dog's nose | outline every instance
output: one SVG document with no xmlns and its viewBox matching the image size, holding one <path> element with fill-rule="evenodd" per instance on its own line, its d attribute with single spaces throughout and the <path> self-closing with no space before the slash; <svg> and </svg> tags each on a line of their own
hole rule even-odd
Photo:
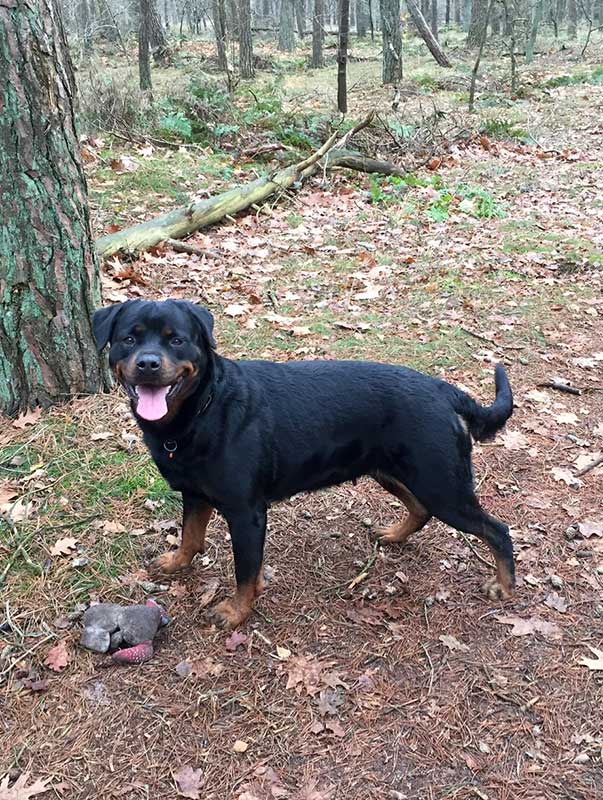
<svg viewBox="0 0 603 800">
<path fill-rule="evenodd" d="M 156 372 L 160 369 L 161 363 L 160 356 L 154 353 L 145 353 L 138 356 L 136 363 L 136 365 L 138 372 L 146 374 Z"/>
</svg>

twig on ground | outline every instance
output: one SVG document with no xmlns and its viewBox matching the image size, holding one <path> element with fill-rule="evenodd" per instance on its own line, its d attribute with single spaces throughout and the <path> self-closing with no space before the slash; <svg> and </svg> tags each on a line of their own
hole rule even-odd
<svg viewBox="0 0 603 800">
<path fill-rule="evenodd" d="M 430 670 L 430 678 L 427 694 L 428 698 L 431 694 L 433 685 L 434 675 L 434 666 L 428 651 L 426 647 L 422 644 L 421 646 L 425 654 L 429 664 Z"/>
<path fill-rule="evenodd" d="M 468 538 L 466 534 L 461 531 L 458 531 L 459 535 L 468 546 L 479 561 L 493 570 L 496 567 L 490 562 L 481 556 L 473 544 Z"/>
<path fill-rule="evenodd" d="M 555 390 L 573 395 L 581 395 L 582 391 L 580 389 L 571 386 L 563 381 L 559 379 L 555 378 L 553 380 L 537 384 L 537 388 L 550 388 Z"/>
<path fill-rule="evenodd" d="M 497 347 L 501 346 L 498 343 L 491 339 L 464 327 L 461 326 L 460 329 L 463 332 L 468 335 Z"/>
<path fill-rule="evenodd" d="M 373 546 L 373 551 L 370 557 L 359 573 L 357 575 L 348 585 L 348 589 L 352 589 L 367 578 L 370 570 L 375 562 L 379 551 L 379 543 L 377 540 Z"/>
<path fill-rule="evenodd" d="M 220 254 L 216 251 L 202 248 L 169 238 L 165 240 L 165 244 L 175 251 L 178 252 L 194 255 L 201 257 L 209 255 L 214 258 L 221 258 Z"/>
<path fill-rule="evenodd" d="M 582 469 L 576 473 L 576 477 L 580 477 L 586 474 L 601 464 L 603 464 L 603 455 L 602 455 L 596 459 Z"/>
</svg>

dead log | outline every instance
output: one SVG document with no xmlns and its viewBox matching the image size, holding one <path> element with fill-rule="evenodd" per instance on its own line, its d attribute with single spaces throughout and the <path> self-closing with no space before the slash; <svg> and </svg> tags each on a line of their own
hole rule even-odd
<svg viewBox="0 0 603 800">
<path fill-rule="evenodd" d="M 346 142 L 356 133 L 372 122 L 374 111 L 336 142 L 337 133 L 333 134 L 320 149 L 303 161 L 280 170 L 270 176 L 259 178 L 246 185 L 237 186 L 218 195 L 177 209 L 148 221 L 99 238 L 96 242 L 96 249 L 100 257 L 106 258 L 120 251 L 135 252 L 146 250 L 168 239 L 181 239 L 228 216 L 232 216 L 255 204 L 261 203 L 270 196 L 287 189 L 320 171 L 326 171 L 338 167 L 345 167 L 361 171 L 403 176 L 403 171 L 391 163 L 365 157 L 361 154 L 345 149 Z"/>
<path fill-rule="evenodd" d="M 452 65 L 450 61 L 429 27 L 418 6 L 414 0 L 405 0 L 412 20 L 421 36 L 437 63 L 443 67 L 451 67 Z"/>
</svg>

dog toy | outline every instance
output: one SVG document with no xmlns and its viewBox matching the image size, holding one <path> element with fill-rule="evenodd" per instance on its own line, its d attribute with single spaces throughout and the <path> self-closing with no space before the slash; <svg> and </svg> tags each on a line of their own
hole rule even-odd
<svg viewBox="0 0 603 800">
<path fill-rule="evenodd" d="M 83 615 L 83 628 L 80 640 L 81 646 L 98 653 L 111 652 L 113 661 L 122 664 L 139 664 L 150 660 L 153 655 L 153 640 L 158 630 L 169 622 L 164 609 L 153 600 L 149 599 L 145 605 L 124 606 L 116 604 L 106 604 L 102 603 L 90 606 Z"/>
</svg>

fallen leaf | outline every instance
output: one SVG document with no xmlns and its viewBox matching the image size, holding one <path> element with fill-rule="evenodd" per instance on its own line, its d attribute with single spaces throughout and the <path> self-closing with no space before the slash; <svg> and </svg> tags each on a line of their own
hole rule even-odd
<svg viewBox="0 0 603 800">
<path fill-rule="evenodd" d="M 288 659 L 291 655 L 291 651 L 284 647 L 278 646 L 276 648 L 277 657 L 281 660 L 284 661 Z"/>
<path fill-rule="evenodd" d="M 14 428 L 23 429 L 29 425 L 35 425 L 39 418 L 43 410 L 39 407 L 34 410 L 29 411 L 15 419 L 12 424 Z"/>
<path fill-rule="evenodd" d="M 126 155 L 124 155 L 119 158 L 110 160 L 110 168 L 118 174 L 130 173 L 137 171 L 140 165 L 136 160 Z"/>
<path fill-rule="evenodd" d="M 322 789 L 318 789 L 315 781 L 311 781 L 306 786 L 302 787 L 296 795 L 294 800 L 333 800 L 335 787 L 331 786 L 327 786 Z"/>
<path fill-rule="evenodd" d="M 249 747 L 248 741 L 240 740 L 235 740 L 233 747 L 233 751 L 237 753 L 243 753 L 247 751 Z"/>
<path fill-rule="evenodd" d="M 329 719 L 325 723 L 325 728 L 329 730 L 336 736 L 341 738 L 345 736 L 345 732 L 340 723 L 337 720 Z"/>
<path fill-rule="evenodd" d="M 505 448 L 514 451 L 518 451 L 527 448 L 529 441 L 525 435 L 519 431 L 515 431 L 507 430 L 500 438 Z"/>
<path fill-rule="evenodd" d="M 45 779 L 37 780 L 28 786 L 27 785 L 29 778 L 29 773 L 25 772 L 19 776 L 15 782 L 9 788 L 9 775 L 5 775 L 0 784 L 0 800 L 28 800 L 32 797 L 49 791 L 50 787 L 47 786 L 49 779 Z"/>
<path fill-rule="evenodd" d="M 513 625 L 511 632 L 512 636 L 520 636 L 531 635 L 538 632 L 552 639 L 560 639 L 563 633 L 557 624 L 548 622 L 538 617 L 532 617 L 525 619 L 515 615 L 507 615 L 497 614 L 494 618 L 503 624 Z"/>
<path fill-rule="evenodd" d="M 178 795 L 193 800 L 199 800 L 200 785 L 202 773 L 202 769 L 195 769 L 189 766 L 185 766 L 180 768 L 177 772 L 173 773 L 173 777 L 177 784 L 177 789 Z"/>
<path fill-rule="evenodd" d="M 325 666 L 313 657 L 296 656 L 287 660 L 287 666 L 288 678 L 286 688 L 289 689 L 294 688 L 299 695 L 305 689 L 307 694 L 313 696 L 318 693 L 320 678 Z"/>
<path fill-rule="evenodd" d="M 576 414 L 570 412 L 566 413 L 556 414 L 553 415 L 556 421 L 562 424 L 576 424 L 579 420 Z"/>
<path fill-rule="evenodd" d="M 587 644 L 587 646 L 596 657 L 596 659 L 592 659 L 582 656 L 578 661 L 578 663 L 587 667 L 593 671 L 603 671 L 603 651 L 593 647 Z"/>
<path fill-rule="evenodd" d="M 558 611 L 561 613 L 565 613 L 567 609 L 567 601 L 556 592 L 550 592 L 547 596 L 544 602 L 545 605 Z"/>
<path fill-rule="evenodd" d="M 312 334 L 312 330 L 308 327 L 302 326 L 295 326 L 291 328 L 291 332 L 294 337 L 304 337 Z"/>
<path fill-rule="evenodd" d="M 355 294 L 354 298 L 358 300 L 369 300 L 374 299 L 378 297 L 381 291 L 381 287 L 373 285 L 367 285 L 364 291 Z"/>
<path fill-rule="evenodd" d="M 70 555 L 77 548 L 78 540 L 72 537 L 65 537 L 56 541 L 50 551 L 50 556 L 57 556 Z"/>
<path fill-rule="evenodd" d="M 67 648 L 67 645 L 65 641 L 61 641 L 49 650 L 44 661 L 44 665 L 55 672 L 60 672 L 71 662 L 71 654 Z"/>
<path fill-rule="evenodd" d="M 240 632 L 235 630 L 225 641 L 225 649 L 231 652 L 235 652 L 239 646 L 241 646 L 248 642 L 249 636 Z"/>
<path fill-rule="evenodd" d="M 12 502 L 5 503 L 0 506 L 0 512 L 12 522 L 17 523 L 25 521 L 30 515 L 34 508 L 34 502 L 25 502 L 22 498 Z"/>
<path fill-rule="evenodd" d="M 196 601 L 197 606 L 200 608 L 204 608 L 212 602 L 219 588 L 219 578 L 211 578 L 205 582 L 203 591 Z"/>
<path fill-rule="evenodd" d="M 91 434 L 91 441 L 102 441 L 112 437 L 115 433 L 108 431 L 100 432 Z"/>
<path fill-rule="evenodd" d="M 224 314 L 233 318 L 239 316 L 243 315 L 249 312 L 250 308 L 249 304 L 238 304 L 234 303 L 228 305 L 224 310 Z"/>
<path fill-rule="evenodd" d="M 452 635 L 445 634 L 438 637 L 441 642 L 452 651 L 456 650 L 463 651 L 469 651 L 470 649 L 468 646 L 461 642 Z"/>
<path fill-rule="evenodd" d="M 583 482 L 575 476 L 567 469 L 557 467 L 553 467 L 551 471 L 554 479 L 559 482 L 562 481 L 572 488 L 577 488 L 581 487 Z"/>
<path fill-rule="evenodd" d="M 599 537 L 603 536 L 603 521 L 586 520 L 578 524 L 578 528 L 580 533 L 583 538 L 590 538 L 591 536 L 595 536 Z"/>
<path fill-rule="evenodd" d="M 551 399 L 549 395 L 545 392 L 538 390 L 532 390 L 527 392 L 525 396 L 528 399 L 541 403 L 549 403 Z"/>
</svg>

